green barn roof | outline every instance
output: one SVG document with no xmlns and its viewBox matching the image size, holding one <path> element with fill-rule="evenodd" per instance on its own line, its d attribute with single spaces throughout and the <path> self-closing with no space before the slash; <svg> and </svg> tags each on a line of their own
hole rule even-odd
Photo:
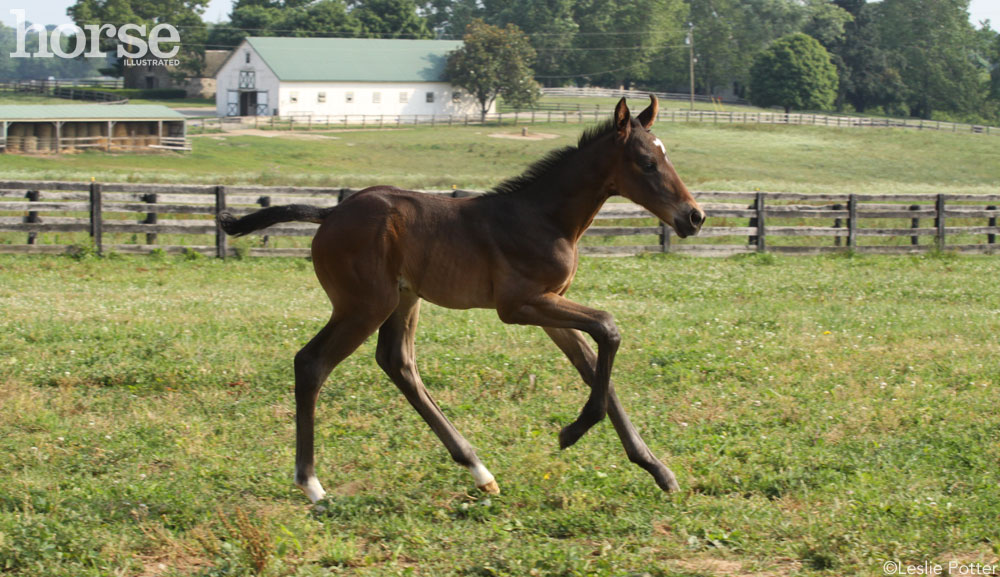
<svg viewBox="0 0 1000 577">
<path fill-rule="evenodd" d="M 0 120 L 15 121 L 97 120 L 183 120 L 184 116 L 178 112 L 162 105 L 146 105 L 59 104 L 55 105 L 0 105 Z"/>
<path fill-rule="evenodd" d="M 444 71 L 447 55 L 462 46 L 462 41 L 381 39 L 248 37 L 247 41 L 276 75 L 282 81 L 419 82 L 439 82 L 444 80 Z"/>
</svg>

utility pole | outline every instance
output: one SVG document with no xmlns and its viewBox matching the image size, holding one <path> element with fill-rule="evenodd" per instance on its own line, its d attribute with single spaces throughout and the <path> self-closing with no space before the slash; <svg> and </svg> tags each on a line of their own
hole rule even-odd
<svg viewBox="0 0 1000 577">
<path fill-rule="evenodd" d="M 693 22 L 689 22 L 689 30 L 687 38 L 687 42 L 689 46 L 689 54 L 690 68 L 689 72 L 690 80 L 690 109 L 694 111 L 694 93 L 695 89 L 694 72 L 694 62 L 695 64 L 694 53 Z"/>
</svg>

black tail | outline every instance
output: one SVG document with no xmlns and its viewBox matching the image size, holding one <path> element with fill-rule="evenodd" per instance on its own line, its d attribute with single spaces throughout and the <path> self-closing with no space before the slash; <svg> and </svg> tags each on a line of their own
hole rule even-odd
<svg viewBox="0 0 1000 577">
<path fill-rule="evenodd" d="M 321 223 L 326 216 L 332 211 L 334 207 L 323 208 L 306 205 L 286 205 L 266 208 L 240 218 L 235 217 L 227 211 L 219 214 L 217 220 L 222 229 L 229 235 L 240 236 L 280 223 L 296 221 L 304 222 Z"/>
</svg>

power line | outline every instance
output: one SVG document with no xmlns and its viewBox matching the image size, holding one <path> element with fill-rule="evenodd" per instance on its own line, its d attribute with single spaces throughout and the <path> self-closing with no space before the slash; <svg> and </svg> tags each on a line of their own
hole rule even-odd
<svg viewBox="0 0 1000 577">
<path fill-rule="evenodd" d="M 625 67 L 597 72 L 592 72 L 580 74 L 566 75 L 535 75 L 534 78 L 539 79 L 562 79 L 581 78 L 600 75 L 604 74 L 608 74 L 630 70 L 643 63 L 641 62 L 636 62 Z"/>
</svg>

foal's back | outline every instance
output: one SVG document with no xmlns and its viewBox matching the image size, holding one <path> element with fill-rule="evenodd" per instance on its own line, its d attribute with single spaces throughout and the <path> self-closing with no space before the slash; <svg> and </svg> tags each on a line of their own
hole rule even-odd
<svg viewBox="0 0 1000 577">
<path fill-rule="evenodd" d="M 474 198 L 457 199 L 388 187 L 371 187 L 349 198 L 330 213 L 322 223 L 312 242 L 313 261 L 319 279 L 336 306 L 341 293 L 370 292 L 389 285 L 395 291 L 408 290 L 429 301 L 448 308 L 494 308 L 494 268 L 499 251 L 488 209 Z"/>
</svg>

